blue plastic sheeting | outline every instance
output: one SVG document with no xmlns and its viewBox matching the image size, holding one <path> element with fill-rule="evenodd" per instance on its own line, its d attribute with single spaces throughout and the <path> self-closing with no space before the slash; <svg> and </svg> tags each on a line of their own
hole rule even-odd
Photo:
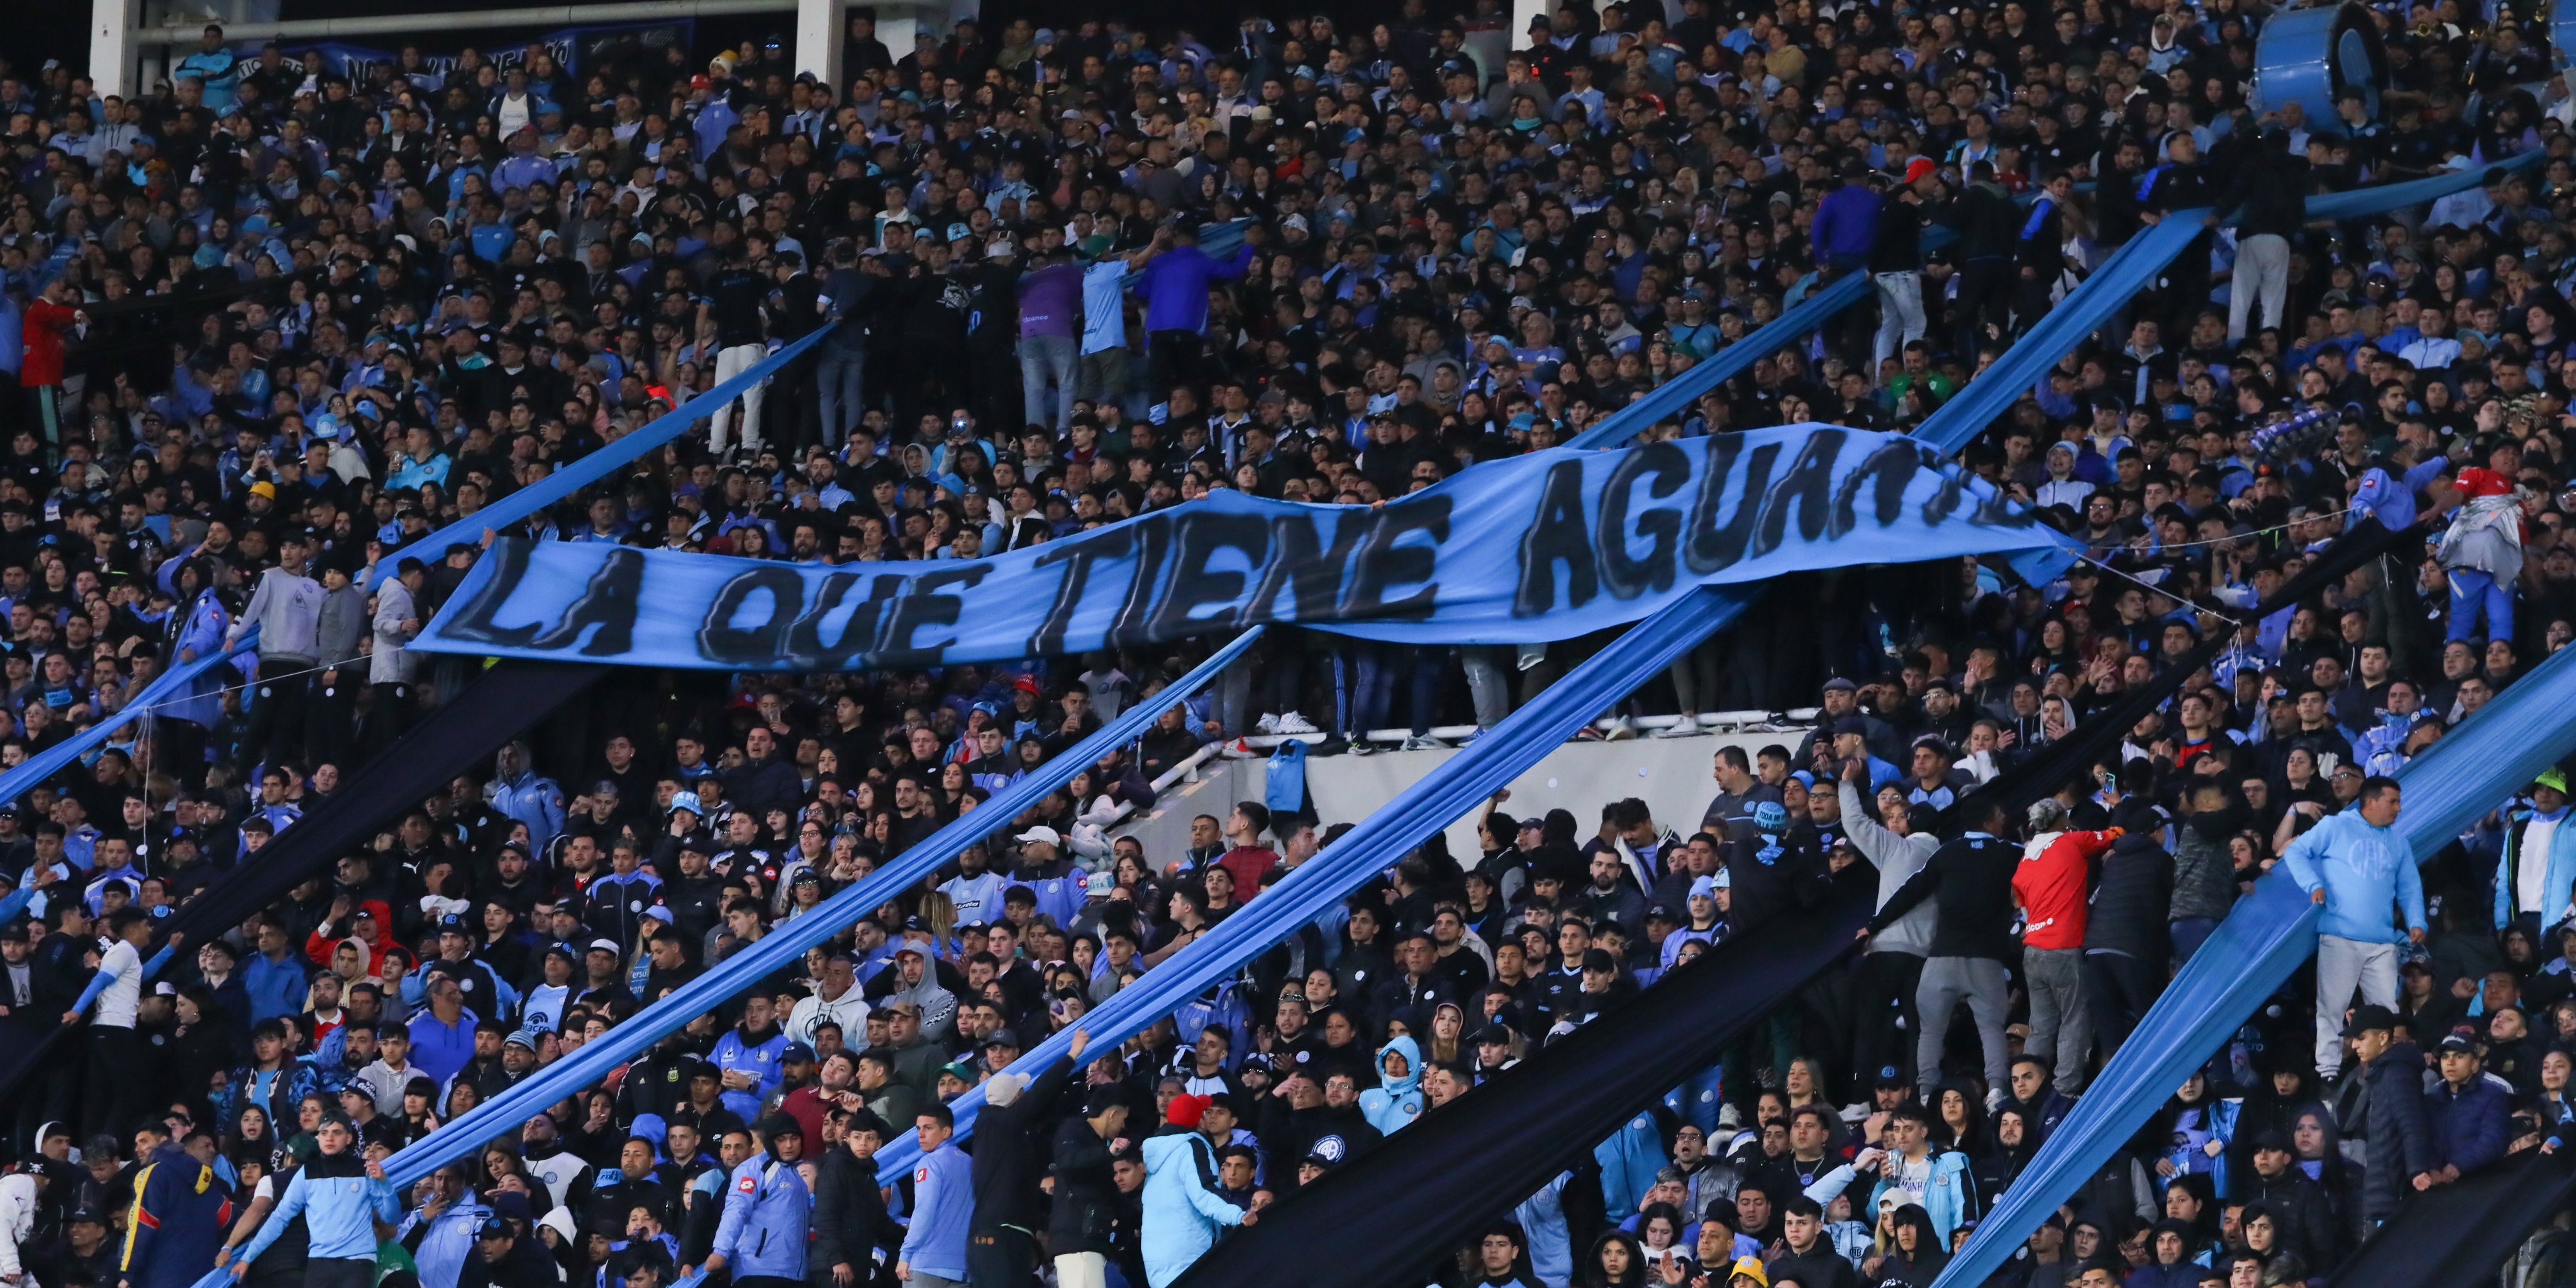
<svg viewBox="0 0 2576 1288">
<path fill-rule="evenodd" d="M 2521 171 L 2533 167 L 2546 159 L 2541 151 L 2536 149 L 2501 160 L 2442 175 L 2309 197 L 2305 212 L 2311 220 L 2340 220 L 2376 216 L 2482 185 L 2487 170 Z"/>
<path fill-rule="evenodd" d="M 1706 636 L 1730 624 L 1754 601 L 1751 592 L 1702 588 L 1634 627 L 1363 821 L 1341 839 L 1082 1019 L 1093 1050 L 1103 1052 L 1152 1026 L 1260 952 L 1315 920 L 1354 890 L 1388 870 L 1426 838 L 1468 812 L 1571 737 L 1584 723 L 1657 674 Z M 919 1156 L 909 1132 L 879 1152 L 880 1180 L 892 1184 Z M 1032 1076 L 1064 1055 L 1072 1033 L 1053 1034 L 1010 1068 Z M 983 1100 L 980 1086 L 950 1102 L 959 1138 L 968 1134 Z"/>
<path fill-rule="evenodd" d="M 499 532 L 570 496 L 579 489 L 605 479 L 687 432 L 698 419 L 706 418 L 820 342 L 833 328 L 826 326 L 787 345 L 746 370 L 531 485 L 503 496 L 480 510 L 399 549 L 379 561 L 376 578 L 366 585 L 369 590 L 396 572 L 401 558 L 414 557 L 431 564 L 452 544 L 478 545 L 485 530 Z"/>
<path fill-rule="evenodd" d="M 2138 294 L 2202 232 L 2207 209 L 2177 211 L 2132 238 L 1964 389 L 1925 420 L 1914 433 L 1949 454 L 1957 454 L 2045 377 L 2050 368 Z M 2379 215 L 2481 185 L 2484 168 L 2309 198 L 2306 212 L 2311 219 L 2336 220 Z M 2538 162 L 2537 151 L 2507 162 L 2513 168 Z"/>
<path fill-rule="evenodd" d="M 2137 1028 L 1936 1282 L 1934 1288 L 1982 1284 L 2019 1247 L 2028 1233 L 2129 1139 L 2259 1003 L 2295 972 L 2314 950 L 2319 909 L 2286 873 L 2264 877 L 2177 975 Z M 2398 776 L 2404 792 L 2397 828 L 2421 863 L 2506 796 L 2576 746 L 2576 649 L 2565 649 L 2513 685 L 2474 718 L 2409 764 Z"/>
<path fill-rule="evenodd" d="M 1864 301 L 1872 292 L 1872 280 L 1865 272 L 1848 274 L 1817 291 L 1769 323 L 1706 358 L 1567 441 L 1568 447 L 1594 449 L 1618 446 L 1662 420 L 1679 413 L 1729 379 L 1814 332 L 1835 315 Z"/>
<path fill-rule="evenodd" d="M 184 663 L 157 677 L 124 706 L 71 737 L 32 756 L 0 776 L 0 804 L 13 803 L 30 790 L 107 741 L 110 736 L 158 706 L 185 695 L 191 681 L 257 644 L 257 626 L 252 626 L 232 649 Z M 0 898 L 0 925 L 15 920 L 32 900 L 34 891 L 27 887 Z"/>
<path fill-rule="evenodd" d="M 407 1186 L 509 1131 L 549 1106 L 587 1087 L 700 1015 L 712 1011 L 769 974 L 799 964 L 808 949 L 825 942 L 991 834 L 1002 830 L 1112 750 L 1140 737 L 1162 712 L 1207 686 L 1224 668 L 1240 659 L 1262 630 L 1246 631 L 1171 686 L 1123 711 L 1119 717 L 941 828 L 852 887 L 835 894 L 807 914 L 781 923 L 769 934 L 574 1052 L 387 1159 L 385 1172 L 399 1186 Z"/>
<path fill-rule="evenodd" d="M 1916 429 L 1915 436 L 1933 443 L 1945 454 L 1957 454 L 2039 382 L 2056 363 L 2153 281 L 2203 230 L 2204 209 L 2175 212 L 2132 237 L 2057 306 Z"/>
</svg>

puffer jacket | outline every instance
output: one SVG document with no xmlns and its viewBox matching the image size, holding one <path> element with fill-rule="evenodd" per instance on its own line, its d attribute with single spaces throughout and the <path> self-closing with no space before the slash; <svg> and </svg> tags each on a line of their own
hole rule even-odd
<svg viewBox="0 0 2576 1288">
<path fill-rule="evenodd" d="M 2170 919 L 2203 918 L 2224 919 L 2232 909 L 2237 891 L 2229 839 L 2243 824 L 2244 810 L 2232 805 L 2222 810 L 2185 817 L 2176 829 L 2177 839 L 2174 851 Z"/>
<path fill-rule="evenodd" d="M 1420 1086 L 1422 1063 L 1417 1044 L 1409 1035 L 1398 1035 L 1379 1049 L 1377 1064 L 1382 1081 L 1380 1086 L 1361 1092 L 1359 1104 L 1369 1123 L 1388 1136 L 1417 1119 L 1423 1108 Z M 1399 1076 L 1386 1073 L 1387 1058 L 1391 1054 L 1402 1055 L 1407 1071 Z"/>
<path fill-rule="evenodd" d="M 1140 1151 L 1148 1173 L 1142 1192 L 1141 1246 L 1151 1288 L 1165 1288 L 1211 1247 L 1220 1229 L 1241 1225 L 1244 1213 L 1212 1189 L 1213 1160 L 1197 1132 L 1173 1127 L 1143 1143 Z"/>
<path fill-rule="evenodd" d="M 2116 840 L 2101 861 L 2100 874 L 2092 897 L 2084 944 L 2087 949 L 2119 952 L 2150 963 L 2160 963 L 2167 957 L 2171 942 L 2167 925 L 2174 889 L 2175 860 L 2165 852 L 2152 831 L 2125 834 Z"/>
</svg>

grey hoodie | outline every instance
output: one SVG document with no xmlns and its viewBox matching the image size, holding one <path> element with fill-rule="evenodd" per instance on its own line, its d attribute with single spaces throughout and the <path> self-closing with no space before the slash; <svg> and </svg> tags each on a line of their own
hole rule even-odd
<svg viewBox="0 0 2576 1288">
<path fill-rule="evenodd" d="M 1842 824 L 1860 852 L 1878 869 L 1877 906 L 1884 907 L 1900 887 L 1927 863 L 1940 841 L 1928 832 L 1902 836 L 1872 820 L 1859 789 L 1847 780 L 1837 784 Z M 1927 900 L 1871 938 L 1866 950 L 1928 956 L 1937 912 L 1937 901 Z"/>
</svg>

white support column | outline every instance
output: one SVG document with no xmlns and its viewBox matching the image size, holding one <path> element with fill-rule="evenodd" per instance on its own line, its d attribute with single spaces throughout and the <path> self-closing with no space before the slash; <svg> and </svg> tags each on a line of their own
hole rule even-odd
<svg viewBox="0 0 2576 1288">
<path fill-rule="evenodd" d="M 137 76 L 138 42 L 135 36 L 142 16 L 142 0 L 93 0 L 88 67 L 95 89 L 102 96 L 132 97 L 142 89 Z"/>
<path fill-rule="evenodd" d="M 1552 17 L 1555 6 L 1548 0 L 1512 0 L 1510 26 L 1506 51 L 1527 47 L 1529 26 L 1532 19 L 1538 17 Z M 1501 80 L 1501 68 L 1498 64 L 1492 71 L 1491 80 Z"/>
<path fill-rule="evenodd" d="M 800 74 L 811 74 L 822 84 L 833 90 L 836 102 L 849 91 L 843 77 L 843 53 L 846 30 L 847 0 L 797 0 L 794 54 L 795 69 Z"/>
</svg>

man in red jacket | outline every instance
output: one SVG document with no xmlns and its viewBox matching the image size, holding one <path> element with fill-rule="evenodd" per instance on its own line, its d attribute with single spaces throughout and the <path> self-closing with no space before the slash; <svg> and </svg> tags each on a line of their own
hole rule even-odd
<svg viewBox="0 0 2576 1288">
<path fill-rule="evenodd" d="M 2089 879 L 2093 862 L 2123 834 L 2118 828 L 2097 832 L 2060 831 L 2066 811 L 2059 801 L 2048 797 L 2030 807 L 2031 836 L 2011 881 L 2015 901 L 2025 912 L 2023 952 L 2032 1027 L 2025 1051 L 2045 1063 L 2054 1058 L 2054 1086 L 2069 1098 L 2081 1093 L 2092 1038 L 2081 987 Z"/>
<path fill-rule="evenodd" d="M 21 383 L 36 424 L 42 428 L 50 459 L 59 459 L 60 409 L 65 360 L 64 332 L 74 325 L 87 322 L 86 314 L 73 305 L 74 293 L 67 283 L 57 279 L 43 287 L 39 298 L 30 304 L 23 315 Z"/>
</svg>

